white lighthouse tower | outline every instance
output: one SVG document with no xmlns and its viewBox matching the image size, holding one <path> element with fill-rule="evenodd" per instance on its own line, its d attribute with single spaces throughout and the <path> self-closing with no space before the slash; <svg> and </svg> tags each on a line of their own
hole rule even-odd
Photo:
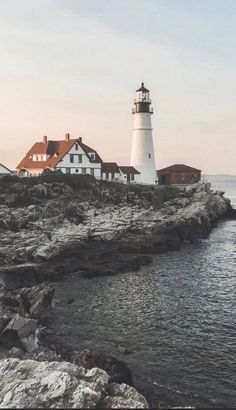
<svg viewBox="0 0 236 410">
<path fill-rule="evenodd" d="M 156 169 L 152 135 L 151 114 L 153 114 L 153 110 L 151 106 L 151 101 L 149 97 L 149 90 L 144 87 L 143 81 L 140 88 L 136 90 L 136 95 L 132 112 L 134 115 L 134 123 L 132 144 L 131 159 L 130 164 L 141 173 L 138 175 L 137 182 L 145 184 L 154 184 L 157 179 L 156 173 Z"/>
</svg>

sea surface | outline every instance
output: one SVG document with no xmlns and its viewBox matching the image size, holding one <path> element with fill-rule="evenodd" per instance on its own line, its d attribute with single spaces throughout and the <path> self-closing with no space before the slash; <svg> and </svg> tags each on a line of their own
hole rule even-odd
<svg viewBox="0 0 236 410">
<path fill-rule="evenodd" d="M 62 282 L 56 284 L 55 302 L 53 309 L 54 319 L 53 328 L 65 340 L 80 349 L 86 347 L 100 349 L 125 361 L 131 370 L 138 388 L 151 394 L 153 401 L 161 407 L 184 406 L 218 408 L 236 407 L 236 220 L 219 221 L 209 238 L 193 244 L 185 244 L 181 250 L 155 256 L 152 264 L 138 272 L 131 272 L 114 276 L 89 279 L 79 278 L 75 275 L 68 277 Z M 205 180 L 212 182 L 212 188 L 225 191 L 225 196 L 232 200 L 232 204 L 236 207 L 236 177 L 216 176 L 206 176 Z M 121 352 L 124 347 L 132 349 L 132 354 L 125 355 Z M 76 300 L 73 304 L 66 303 L 71 296 Z"/>
</svg>

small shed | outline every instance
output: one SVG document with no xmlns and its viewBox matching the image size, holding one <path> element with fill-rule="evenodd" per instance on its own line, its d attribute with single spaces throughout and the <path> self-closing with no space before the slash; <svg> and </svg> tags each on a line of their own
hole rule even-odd
<svg viewBox="0 0 236 410">
<path fill-rule="evenodd" d="M 173 184 L 177 185 L 182 184 L 192 184 L 200 181 L 201 179 L 201 170 L 182 164 L 174 164 L 174 165 L 161 169 L 157 171 L 158 177 L 158 184 L 163 185 L 168 185 Z"/>
<path fill-rule="evenodd" d="M 137 183 L 136 177 L 140 174 L 140 172 L 136 170 L 133 166 L 119 166 L 119 170 L 121 171 L 122 178 L 122 182 L 129 184 L 129 183 L 134 184 L 132 183 Z"/>
</svg>

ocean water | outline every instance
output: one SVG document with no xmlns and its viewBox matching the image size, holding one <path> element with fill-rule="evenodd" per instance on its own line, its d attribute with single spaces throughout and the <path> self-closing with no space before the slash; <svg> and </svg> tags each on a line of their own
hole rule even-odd
<svg viewBox="0 0 236 410">
<path fill-rule="evenodd" d="M 56 300 L 53 309 L 53 328 L 63 339 L 80 349 L 87 347 L 99 349 L 112 354 L 126 362 L 130 368 L 138 389 L 149 396 L 156 407 L 186 406 L 216 408 L 236 407 L 236 242 L 236 220 L 219 221 L 208 239 L 201 240 L 193 244 L 187 244 L 179 251 L 166 253 L 154 257 L 152 265 L 144 268 L 139 272 L 131 272 L 111 277 L 104 277 L 89 279 L 79 278 L 75 275 L 66 278 L 63 282 L 55 284 L 56 288 L 55 296 Z M 215 188 L 224 190 L 235 206 L 236 178 L 222 182 L 221 178 L 213 182 Z M 125 347 L 132 349 L 132 353 L 124 356 L 121 349 Z M 76 300 L 73 304 L 66 303 L 71 296 Z"/>
<path fill-rule="evenodd" d="M 204 175 L 203 178 L 206 182 L 210 182 L 212 186 L 212 189 L 225 191 L 224 192 L 226 197 L 230 198 L 233 207 L 236 208 L 236 176 L 218 175 Z"/>
</svg>

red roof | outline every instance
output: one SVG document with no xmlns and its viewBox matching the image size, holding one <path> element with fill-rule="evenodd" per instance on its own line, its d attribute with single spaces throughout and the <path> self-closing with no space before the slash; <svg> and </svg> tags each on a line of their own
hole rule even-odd
<svg viewBox="0 0 236 410">
<path fill-rule="evenodd" d="M 77 139 L 71 139 L 69 140 L 50 141 L 44 142 L 36 142 L 32 147 L 27 153 L 23 160 L 20 162 L 16 168 L 19 169 L 24 168 L 29 169 L 52 168 L 56 167 L 58 163 L 67 153 L 72 148 L 75 143 L 78 143 L 89 158 L 90 162 L 97 163 L 103 163 L 100 157 L 95 150 L 86 145 Z M 30 155 L 36 155 L 39 154 L 46 154 L 51 156 L 45 161 L 33 161 Z M 95 153 L 95 159 L 91 159 L 88 154 L 91 153 Z"/>
<path fill-rule="evenodd" d="M 141 173 L 134 168 L 135 167 L 129 166 L 119 166 L 119 169 L 123 172 L 121 173 L 128 174 L 139 174 Z"/>
<path fill-rule="evenodd" d="M 113 162 L 103 162 L 101 168 L 102 172 L 103 172 L 120 173 L 119 170 L 117 163 Z"/>
<path fill-rule="evenodd" d="M 182 164 L 174 164 L 174 165 L 158 170 L 158 172 L 197 172 L 195 171 L 201 172 L 201 170 L 195 168 Z"/>
</svg>

